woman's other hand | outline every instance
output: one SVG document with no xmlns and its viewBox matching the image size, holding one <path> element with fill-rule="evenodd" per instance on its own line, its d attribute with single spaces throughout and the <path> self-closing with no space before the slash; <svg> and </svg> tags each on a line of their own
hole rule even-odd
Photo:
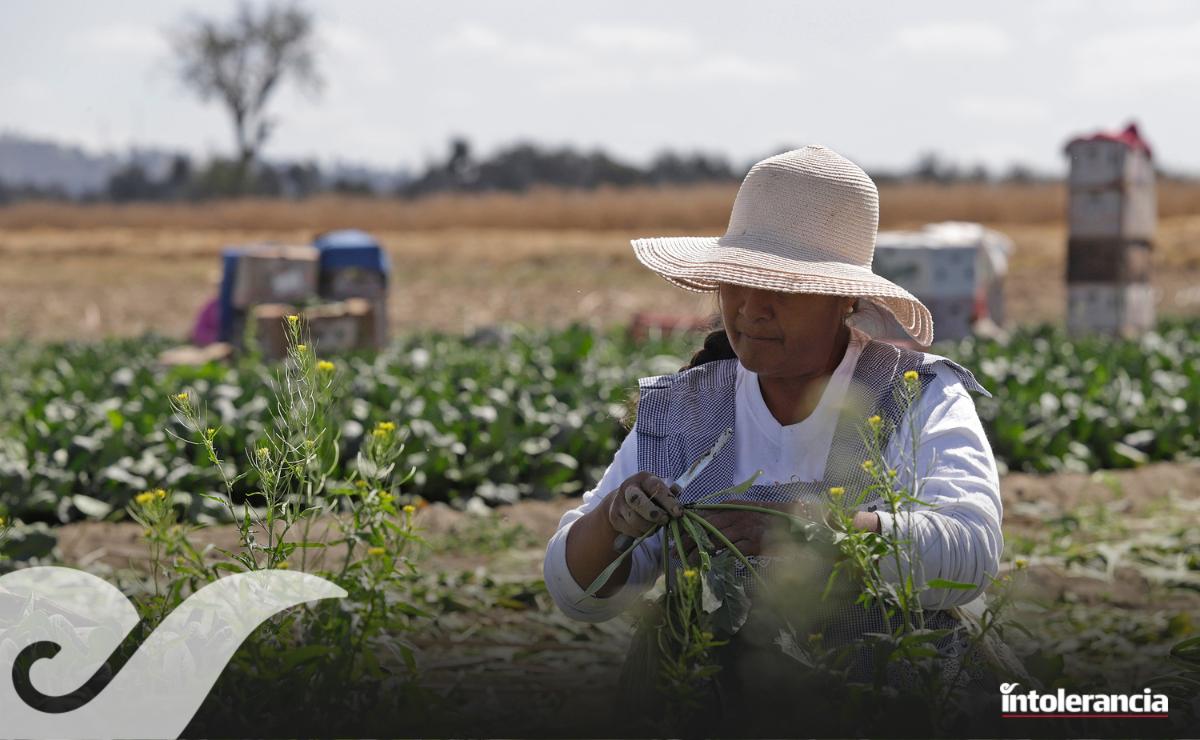
<svg viewBox="0 0 1200 740">
<path fill-rule="evenodd" d="M 673 490 L 655 475 L 643 471 L 629 477 L 607 495 L 601 503 L 571 525 L 566 542 L 566 558 L 568 569 L 580 588 L 586 588 L 621 554 L 613 547 L 618 535 L 622 534 L 637 538 L 659 524 L 666 524 L 674 517 L 682 516 L 684 510 L 677 497 L 678 489 Z M 632 558 L 626 558 L 596 595 L 604 599 L 617 592 L 626 583 L 632 566 Z"/>
<path fill-rule="evenodd" d="M 644 471 L 631 476 L 607 496 L 609 523 L 616 531 L 634 537 L 639 537 L 657 526 L 669 523 L 670 519 L 682 516 L 684 510 L 676 495 L 681 491 L 678 487 L 670 487 L 654 474 Z"/>
<path fill-rule="evenodd" d="M 699 513 L 737 548 L 745 556 L 769 554 L 771 543 L 789 539 L 787 521 L 782 517 L 765 513 L 736 510 L 707 510 Z M 773 502 L 742 500 L 728 500 L 720 503 L 751 506 L 773 510 L 798 516 L 839 529 L 825 504 L 805 502 Z M 878 533 L 880 520 L 876 513 L 855 512 L 851 528 L 864 529 Z M 683 545 L 689 561 L 693 566 L 700 560 L 690 537 L 685 537 Z M 720 551 L 722 543 L 714 542 Z"/>
<path fill-rule="evenodd" d="M 784 518 L 771 514 L 739 510 L 706 510 L 699 513 L 745 556 L 765 555 L 772 540 L 778 541 L 782 533 L 787 531 L 788 525 Z M 804 504 L 800 502 L 771 502 L 731 499 L 720 503 L 750 506 L 778 511 L 804 517 Z M 685 537 L 684 547 L 689 556 L 689 562 L 698 562 L 698 556 L 690 539 Z M 709 532 L 710 536 L 719 551 L 725 547 Z"/>
</svg>

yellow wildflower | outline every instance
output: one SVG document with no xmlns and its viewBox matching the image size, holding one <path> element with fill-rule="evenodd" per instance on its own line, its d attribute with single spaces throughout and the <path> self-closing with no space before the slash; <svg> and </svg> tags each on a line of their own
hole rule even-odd
<svg viewBox="0 0 1200 740">
<path fill-rule="evenodd" d="M 839 498 L 844 495 L 844 487 L 833 487 L 828 490 L 830 495 L 835 498 Z"/>
<path fill-rule="evenodd" d="M 166 495 L 166 491 L 163 489 L 156 489 L 152 492 L 157 496 L 158 499 L 164 499 Z"/>
<path fill-rule="evenodd" d="M 371 556 L 381 556 L 387 553 L 386 548 L 377 546 L 369 548 L 367 552 Z"/>
<path fill-rule="evenodd" d="M 404 513 L 411 515 L 411 514 L 415 513 L 416 509 L 413 505 L 405 505 L 403 508 Z"/>
<path fill-rule="evenodd" d="M 867 420 L 869 425 L 874 429 L 878 429 L 882 422 L 882 419 L 880 415 L 874 415 Z"/>
<path fill-rule="evenodd" d="M 274 566 L 278 569 L 285 570 L 290 568 L 290 562 L 286 561 L 282 561 L 278 563 Z"/>
<path fill-rule="evenodd" d="M 324 372 L 330 372 L 334 370 L 335 366 L 333 362 L 325 360 L 322 360 L 317 363 L 316 367 L 320 370 Z"/>
<path fill-rule="evenodd" d="M 270 449 L 266 447 L 261 447 L 257 449 L 257 454 L 261 457 L 266 457 L 270 454 Z"/>
<path fill-rule="evenodd" d="M 915 383 L 918 379 L 919 376 L 916 370 L 912 370 L 905 372 L 904 377 L 907 382 L 911 383 Z"/>
<path fill-rule="evenodd" d="M 377 437 L 381 437 L 387 434 L 386 430 L 380 429 L 373 430 L 373 435 Z"/>
<path fill-rule="evenodd" d="M 1014 561 L 1014 566 L 1018 569 L 1025 569 L 1028 565 L 1028 561 L 1021 559 Z"/>
<path fill-rule="evenodd" d="M 889 469 L 887 472 L 890 477 L 894 477 L 897 475 L 897 471 L 893 469 Z"/>
<path fill-rule="evenodd" d="M 355 485 L 360 488 L 366 488 L 369 484 L 364 480 L 360 479 L 355 481 Z"/>
<path fill-rule="evenodd" d="M 303 352 L 307 349 L 306 345 L 300 344 L 296 346 L 296 350 L 299 352 Z"/>
<path fill-rule="evenodd" d="M 295 324 L 298 320 L 299 319 L 298 315 L 288 315 L 287 318 L 290 324 Z"/>
<path fill-rule="evenodd" d="M 870 460 L 865 460 L 861 466 L 863 470 L 870 472 L 874 466 L 874 462 Z"/>
<path fill-rule="evenodd" d="M 155 492 L 147 491 L 139 494 L 135 497 L 135 502 L 140 505 L 146 505 L 153 501 L 155 497 Z"/>
<path fill-rule="evenodd" d="M 0 517 L 0 527 L 3 527 L 5 522 L 4 518 L 2 517 Z"/>
<path fill-rule="evenodd" d="M 313 440 L 306 440 L 306 444 L 307 446 L 311 446 L 315 445 L 315 441 Z"/>
<path fill-rule="evenodd" d="M 696 577 L 697 573 L 696 569 L 690 569 L 683 571 L 682 575 L 686 579 L 692 579 Z"/>
<path fill-rule="evenodd" d="M 379 422 L 378 427 L 380 430 L 387 431 L 393 431 L 395 428 L 395 423 L 388 421 L 383 422 Z"/>
<path fill-rule="evenodd" d="M 209 429 L 206 429 L 206 435 L 211 436 L 215 434 L 215 429 L 211 428 L 207 428 Z"/>
<path fill-rule="evenodd" d="M 187 392 L 184 392 L 176 395 L 176 399 L 182 402 L 187 402 L 189 396 Z"/>
</svg>

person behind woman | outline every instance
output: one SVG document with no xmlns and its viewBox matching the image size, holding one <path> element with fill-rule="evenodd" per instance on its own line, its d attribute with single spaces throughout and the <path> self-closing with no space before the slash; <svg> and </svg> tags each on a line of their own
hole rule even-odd
<svg viewBox="0 0 1200 740">
<path fill-rule="evenodd" d="M 584 590 L 618 557 L 613 540 L 620 534 L 637 536 L 682 514 L 681 504 L 720 491 L 764 471 L 743 498 L 762 506 L 815 518 L 822 506 L 834 505 L 829 489 L 843 489 L 842 500 L 855 501 L 876 482 L 863 463 L 871 454 L 859 430 L 876 414 L 893 432 L 883 448 L 884 461 L 927 505 L 891 512 L 875 492 L 868 492 L 852 518 L 854 528 L 899 535 L 921 584 L 936 578 L 975 585 L 975 590 L 927 589 L 919 597 L 931 628 L 955 628 L 960 623 L 947 609 L 977 601 L 1000 565 L 1002 512 L 996 464 L 968 391 L 986 393 L 967 370 L 943 358 L 875 341 L 852 325 L 856 311 L 870 305 L 893 316 L 917 343 L 926 347 L 934 338 L 930 313 L 913 295 L 871 272 L 878 217 L 877 188 L 860 168 L 824 147 L 812 146 L 766 159 L 752 168 L 739 190 L 725 237 L 643 239 L 632 242 L 639 261 L 682 289 L 718 293 L 723 327 L 709 335 L 687 368 L 678 374 L 641 380 L 635 425 L 596 489 L 584 495 L 582 505 L 566 514 L 548 545 L 543 574 L 550 593 L 562 611 L 576 620 L 599 622 L 620 615 L 662 572 L 660 540 L 650 537 L 637 548 L 596 595 L 583 599 Z M 741 553 L 766 567 L 772 516 L 753 512 L 723 511 L 707 517 Z M 826 634 L 846 641 L 883 628 L 856 609 L 830 616 Z M 713 462 L 682 492 L 669 486 L 729 427 L 734 435 Z M 920 393 L 913 424 L 907 424 L 895 390 L 915 376 Z M 958 633 L 936 643 L 946 655 L 964 648 Z M 856 677 L 869 681 L 870 662 L 859 660 Z"/>
</svg>

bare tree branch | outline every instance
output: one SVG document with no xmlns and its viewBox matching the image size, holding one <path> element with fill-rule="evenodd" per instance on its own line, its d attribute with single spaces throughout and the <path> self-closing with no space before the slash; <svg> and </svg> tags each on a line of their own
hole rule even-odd
<svg viewBox="0 0 1200 740">
<path fill-rule="evenodd" d="M 324 84 L 315 65 L 314 19 L 311 14 L 292 5 L 268 4 L 259 15 L 248 2 L 242 2 L 234 19 L 228 24 L 209 19 L 193 19 L 172 39 L 182 81 L 205 101 L 216 99 L 228 110 L 233 122 L 241 177 L 269 138 L 276 122 L 265 113 L 271 94 L 284 82 L 290 81 L 303 89 L 318 93 Z"/>
</svg>

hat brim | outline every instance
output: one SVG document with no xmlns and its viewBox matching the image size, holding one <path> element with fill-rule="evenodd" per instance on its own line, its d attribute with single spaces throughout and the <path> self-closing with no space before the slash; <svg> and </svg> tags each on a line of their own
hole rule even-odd
<svg viewBox="0 0 1200 740">
<path fill-rule="evenodd" d="M 869 268 L 840 261 L 818 251 L 748 235 L 726 237 L 669 237 L 632 240 L 632 245 L 639 261 L 668 281 L 684 289 L 697 292 L 717 291 L 720 283 L 729 283 L 771 291 L 860 297 L 865 298 L 891 313 L 908 334 L 919 344 L 926 346 L 933 341 L 933 322 L 928 309 L 914 296 L 896 284 L 873 273 Z"/>
</svg>

